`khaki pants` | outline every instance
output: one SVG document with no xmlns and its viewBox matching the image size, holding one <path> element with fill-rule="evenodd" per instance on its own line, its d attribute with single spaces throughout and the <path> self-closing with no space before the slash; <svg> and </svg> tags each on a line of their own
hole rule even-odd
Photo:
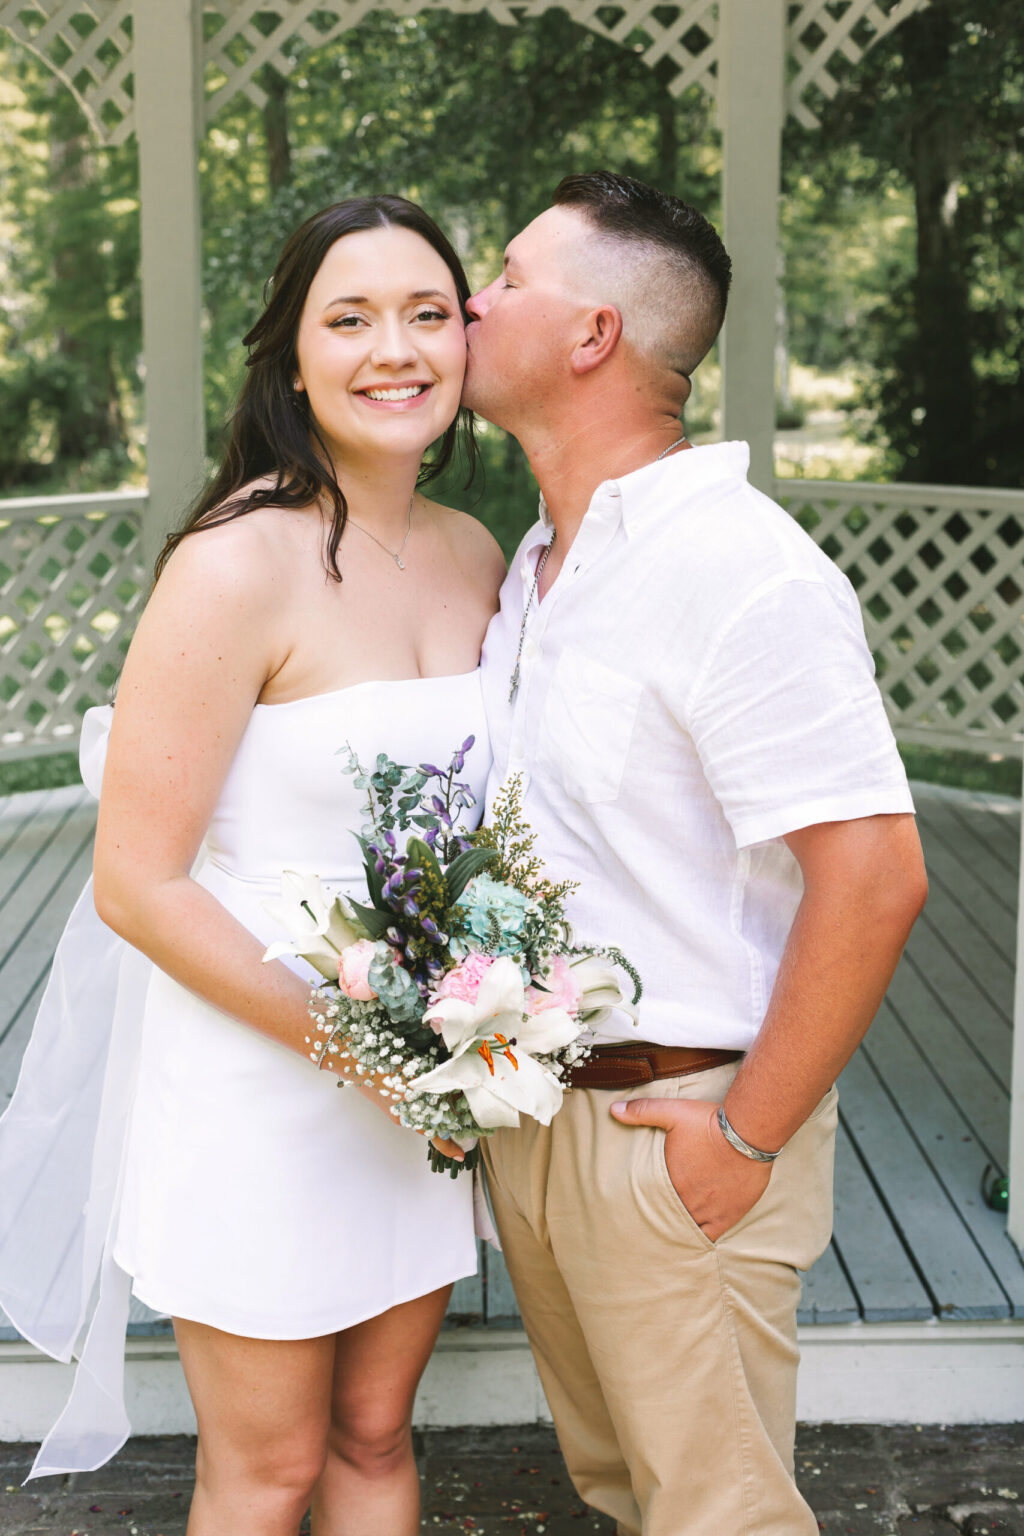
<svg viewBox="0 0 1024 1536">
<path fill-rule="evenodd" d="M 608 1112 L 612 1101 L 631 1098 L 723 1099 L 737 1067 L 730 1065 L 621 1092 L 580 1088 L 568 1094 L 550 1128 L 524 1117 L 520 1130 L 499 1132 L 483 1142 L 496 1220 L 524 1322 L 570 1474 L 582 1499 L 616 1519 L 622 1536 L 817 1536 L 817 1522 L 793 1483 L 799 1276 L 825 1248 L 831 1230 L 833 1150 L 837 1113 L 834 1088 L 774 1163 L 769 1188 L 753 1210 L 713 1245 L 683 1207 L 665 1169 L 661 1129 L 619 1125 Z"/>
</svg>

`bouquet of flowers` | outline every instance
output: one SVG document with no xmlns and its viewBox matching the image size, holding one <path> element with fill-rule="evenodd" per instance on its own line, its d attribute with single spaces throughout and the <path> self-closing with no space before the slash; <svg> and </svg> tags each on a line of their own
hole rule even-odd
<svg viewBox="0 0 1024 1536">
<path fill-rule="evenodd" d="M 367 821 L 358 837 L 364 860 L 367 902 L 326 895 L 317 876 L 284 873 L 281 901 L 266 905 L 292 938 L 269 946 L 265 961 L 284 955 L 303 957 L 325 978 L 311 993 L 310 1059 L 334 1067 L 342 1083 L 373 1082 L 401 1124 L 470 1147 L 462 1164 L 430 1148 L 434 1170 L 456 1172 L 474 1167 L 477 1139 L 502 1126 L 517 1126 L 522 1112 L 548 1124 L 561 1105 L 565 1071 L 591 1054 L 592 1029 L 616 1007 L 634 1016 L 642 987 L 635 970 L 617 949 L 576 943 L 563 908 L 574 882 L 549 882 L 522 813 L 522 781 L 513 777 L 496 798 L 492 824 L 467 834 L 459 821 L 475 800 L 460 778 L 472 736 L 453 755 L 448 767 L 399 765 L 382 753 L 367 772 L 349 749 L 347 770 L 366 797 Z M 627 1002 L 614 967 L 630 976 L 634 996 Z"/>
</svg>

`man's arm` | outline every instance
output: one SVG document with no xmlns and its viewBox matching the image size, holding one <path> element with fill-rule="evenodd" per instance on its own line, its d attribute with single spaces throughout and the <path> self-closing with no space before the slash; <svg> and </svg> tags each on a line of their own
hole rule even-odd
<svg viewBox="0 0 1024 1536">
<path fill-rule="evenodd" d="M 911 815 L 880 815 L 810 826 L 784 837 L 803 873 L 804 891 L 783 955 L 765 1020 L 726 1097 L 725 1112 L 732 1127 L 749 1145 L 769 1152 L 780 1148 L 814 1110 L 856 1048 L 876 1014 L 928 889 L 915 821 Z M 757 1202 L 769 1182 L 770 1164 L 755 1163 L 729 1145 L 717 1125 L 716 1107 L 703 1101 L 632 1101 L 611 1110 L 621 1122 L 662 1126 L 666 1131 L 666 1165 L 685 1207 L 712 1242 L 726 1232 Z"/>
</svg>

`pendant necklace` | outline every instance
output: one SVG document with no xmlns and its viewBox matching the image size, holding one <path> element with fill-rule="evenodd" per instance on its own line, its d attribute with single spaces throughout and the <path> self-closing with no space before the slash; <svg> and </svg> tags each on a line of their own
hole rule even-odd
<svg viewBox="0 0 1024 1536">
<path fill-rule="evenodd" d="M 404 571 L 406 567 L 402 555 L 411 533 L 412 523 L 412 514 L 415 495 L 415 489 L 409 503 L 407 529 L 398 551 L 392 551 L 374 534 L 368 529 L 357 523 L 350 517 L 346 520 L 350 525 L 374 541 L 394 562 L 400 571 Z"/>
<path fill-rule="evenodd" d="M 528 619 L 543 571 L 555 542 L 556 533 L 554 530 L 550 540 L 544 549 L 537 566 L 532 586 L 525 602 L 514 666 L 510 679 L 508 698 L 509 705 L 514 702 L 520 683 L 521 660 Z M 658 462 L 674 449 L 688 440 L 685 433 L 681 437 L 664 449 L 652 463 Z"/>
</svg>

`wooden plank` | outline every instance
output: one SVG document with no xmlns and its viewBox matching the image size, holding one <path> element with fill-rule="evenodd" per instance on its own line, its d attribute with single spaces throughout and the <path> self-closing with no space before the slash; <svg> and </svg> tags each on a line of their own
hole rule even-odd
<svg viewBox="0 0 1024 1536">
<path fill-rule="evenodd" d="M 905 985 L 918 987 L 955 1025 L 968 1047 L 986 1071 L 1004 1090 L 1008 1090 L 1012 1037 L 1010 1021 L 1005 1011 L 998 1007 L 979 979 L 965 968 L 971 959 L 952 951 L 935 931 L 926 913 L 918 922 L 889 989 L 891 994 Z"/>
<path fill-rule="evenodd" d="M 865 1322 L 925 1319 L 934 1316 L 934 1306 L 911 1262 L 902 1239 L 866 1173 L 857 1151 L 841 1120 L 836 1141 L 836 1202 L 834 1243 L 854 1289 Z M 840 1083 L 840 1104 L 844 1091 Z"/>
<path fill-rule="evenodd" d="M 485 1322 L 507 1327 L 520 1324 L 521 1319 L 514 1291 L 503 1256 L 493 1246 L 485 1245 L 485 1268 L 486 1284 L 485 1288 L 486 1308 Z"/>
<path fill-rule="evenodd" d="M 23 1031 L 28 1000 L 49 968 L 56 942 L 91 870 L 94 827 L 92 816 L 85 815 L 66 821 L 49 847 L 45 860 L 39 861 L 23 884 L 16 915 L 21 926 L 14 932 L 10 921 L 3 924 L 0 942 L 0 1049 L 5 1081 L 16 1070 L 24 1040 L 15 1057 L 4 1050 L 7 1037 Z"/>
<path fill-rule="evenodd" d="M 890 985 L 887 999 L 914 1041 L 918 1050 L 948 1094 L 961 1108 L 988 1157 L 1003 1169 L 1006 1165 L 1009 1111 L 1008 1091 L 971 1046 L 945 1007 L 943 997 L 935 995 L 912 974 L 910 967 L 903 964 Z M 869 1052 L 875 1030 L 885 1018 L 884 1007 L 867 1038 Z"/>
<path fill-rule="evenodd" d="M 129 1337 L 165 1336 L 173 1332 L 173 1326 L 169 1317 L 153 1311 L 133 1295 L 130 1300 L 127 1333 Z"/>
<path fill-rule="evenodd" d="M 931 888 L 929 904 L 952 905 L 960 915 L 959 925 L 965 938 L 983 959 L 985 966 L 1012 988 L 1013 970 L 1016 952 L 1016 925 L 1014 913 L 1009 912 L 949 850 L 934 836 L 925 843 L 925 861 Z"/>
<path fill-rule="evenodd" d="M 482 1244 L 478 1239 L 477 1244 L 477 1271 L 475 1275 L 461 1279 L 455 1284 L 446 1314 L 446 1323 L 477 1322 L 482 1320 L 484 1312 L 484 1298 Z M 469 1177 L 464 1174 L 459 1177 Z"/>
<path fill-rule="evenodd" d="M 9 1012 L 0 1002 L 0 1115 L 5 1110 L 14 1092 L 22 1060 L 49 974 L 49 962 L 22 1002 Z"/>
<path fill-rule="evenodd" d="M 1015 878 L 1019 871 L 1020 833 L 1020 804 L 1003 797 L 998 801 L 993 797 L 984 797 L 979 794 L 971 794 L 969 801 L 952 806 L 954 814 L 971 821 L 975 834 L 987 849 L 994 863 Z"/>
<path fill-rule="evenodd" d="M 977 1127 L 959 1104 L 949 1084 L 936 1072 L 931 1055 L 914 1040 L 891 1007 L 884 1005 L 864 1044 L 865 1052 L 889 1090 L 922 1153 L 937 1176 L 1009 1302 L 1012 1316 L 1024 1316 L 1024 1262 L 1007 1241 L 1005 1216 L 988 1208 L 981 1194 L 983 1175 L 992 1158 Z M 1000 1105 L 1003 1123 L 1002 1145 L 1006 1145 L 1009 1111 L 1007 1099 Z"/>
<path fill-rule="evenodd" d="M 21 887 L 39 860 L 45 857 L 48 848 L 64 823 L 78 811 L 84 793 L 79 786 L 73 801 L 56 791 L 50 792 L 45 802 L 20 820 L 0 859 L 0 934 L 10 920 L 5 914 L 11 902 L 17 897 L 19 905 Z"/>
<path fill-rule="evenodd" d="M 1017 871 L 997 860 L 989 843 L 977 834 L 983 813 L 977 811 L 969 817 L 963 816 L 956 807 L 940 802 L 930 802 L 926 807 L 918 806 L 918 818 L 927 865 L 930 848 L 936 841 L 942 843 L 949 855 L 981 885 L 1003 909 L 1011 920 L 1015 921 L 1017 904 Z"/>
<path fill-rule="evenodd" d="M 797 1321 L 802 1324 L 847 1323 L 859 1320 L 860 1314 L 856 1296 L 843 1270 L 833 1243 L 802 1278 L 802 1295 Z"/>
<path fill-rule="evenodd" d="M 903 1120 L 875 1074 L 864 1052 L 858 1051 L 843 1073 L 840 1091 L 846 1125 L 892 1218 L 893 1229 L 900 1235 L 936 1305 L 938 1316 L 958 1319 L 1005 1317 L 1011 1312 L 1008 1299 L 979 1252 L 952 1202 L 920 1151 Z M 849 1270 L 851 1265 L 840 1243 Z"/>
<path fill-rule="evenodd" d="M 953 967 L 970 980 L 974 990 L 986 999 L 1008 1029 L 1012 1027 L 1012 987 L 1008 975 L 1002 971 L 997 975 L 986 966 L 987 953 L 981 956 L 971 933 L 966 933 L 955 909 L 939 900 L 930 900 L 912 931 L 907 947 L 907 953 L 916 953 L 915 940 L 920 945 L 920 935 L 926 935 L 943 948 L 954 963 Z M 943 971 L 948 972 L 949 966 L 943 966 Z"/>
</svg>

